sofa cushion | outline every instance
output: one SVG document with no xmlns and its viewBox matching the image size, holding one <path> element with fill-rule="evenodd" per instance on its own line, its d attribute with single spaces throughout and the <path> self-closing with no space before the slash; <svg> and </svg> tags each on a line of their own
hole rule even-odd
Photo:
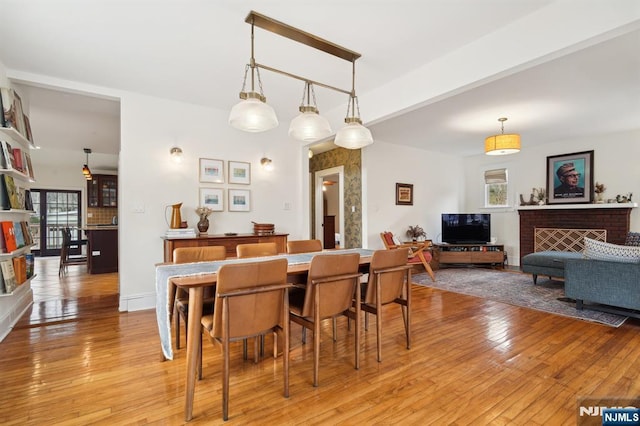
<svg viewBox="0 0 640 426">
<path fill-rule="evenodd" d="M 640 232 L 629 232 L 627 235 L 625 243 L 626 246 L 640 246 Z"/>
<path fill-rule="evenodd" d="M 583 253 L 585 258 L 608 261 L 628 263 L 640 263 L 640 247 L 628 246 L 623 246 L 599 241 L 588 238 L 584 238 L 585 248 Z"/>
</svg>

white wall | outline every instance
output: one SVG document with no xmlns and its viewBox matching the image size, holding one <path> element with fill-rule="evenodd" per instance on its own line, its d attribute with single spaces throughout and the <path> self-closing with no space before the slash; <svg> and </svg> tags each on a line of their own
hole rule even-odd
<svg viewBox="0 0 640 426">
<path fill-rule="evenodd" d="M 216 212 L 209 217 L 210 225 L 209 233 L 220 234 L 226 232 L 248 233 L 254 229 L 251 221 L 276 224 L 276 231 L 288 233 L 291 239 L 302 238 L 302 218 L 309 208 L 301 202 L 302 192 L 301 170 L 302 146 L 288 139 L 286 123 L 267 133 L 250 134 L 236 130 L 228 125 L 228 112 L 161 99 L 126 93 L 121 97 L 121 148 L 119 170 L 119 236 L 121 310 L 135 310 L 155 307 L 155 264 L 163 261 L 163 249 L 161 237 L 167 228 L 165 210 L 166 205 L 182 202 L 182 217 L 193 228 L 197 222 L 196 208 L 199 197 L 199 187 L 219 187 L 225 189 L 225 211 L 228 205 L 226 188 L 250 189 L 251 193 L 251 212 Z M 251 162 L 251 185 L 199 184 L 199 158 L 224 159 L 226 175 L 228 160 Z M 170 161 L 169 151 L 173 145 L 183 149 L 183 163 L 177 164 Z M 274 170 L 266 173 L 260 166 L 260 160 L 265 155 L 273 160 Z M 285 211 L 285 203 L 290 204 L 290 209 Z"/>
<path fill-rule="evenodd" d="M 640 156 L 640 130 L 628 132 L 594 136 L 578 140 L 564 140 L 536 147 L 528 147 L 524 138 L 521 153 L 507 156 L 478 156 L 466 158 L 464 163 L 466 187 L 464 205 L 465 211 L 484 211 L 492 213 L 492 234 L 498 238 L 498 242 L 504 244 L 508 254 L 510 264 L 519 265 L 519 218 L 517 210 L 519 203 L 519 194 L 523 194 L 526 201 L 535 186 L 546 188 L 546 164 L 547 156 L 594 150 L 594 181 L 606 184 L 605 198 L 615 198 L 616 194 L 634 193 L 634 202 L 640 201 L 640 168 L 637 163 Z M 483 175 L 485 170 L 502 167 L 508 168 L 510 193 L 509 199 L 512 209 L 484 209 L 484 186 Z M 640 231 L 640 208 L 634 208 L 631 213 L 630 228 L 636 232 Z"/>
<path fill-rule="evenodd" d="M 462 159 L 448 155 L 376 141 L 373 145 L 365 148 L 362 153 L 363 183 L 363 228 L 365 232 L 363 246 L 373 249 L 379 249 L 384 247 L 379 235 L 382 231 L 391 231 L 402 240 L 406 240 L 405 233 L 410 225 L 419 225 L 424 228 L 429 238 L 436 242 L 440 242 L 441 212 L 457 212 L 462 208 L 465 183 Z M 395 205 L 396 183 L 413 184 L 414 194 L 413 206 Z"/>
</svg>

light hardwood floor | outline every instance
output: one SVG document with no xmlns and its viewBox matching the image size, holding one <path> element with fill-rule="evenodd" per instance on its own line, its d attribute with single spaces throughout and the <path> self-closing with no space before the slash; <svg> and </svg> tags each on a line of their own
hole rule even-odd
<svg viewBox="0 0 640 426">
<path fill-rule="evenodd" d="M 330 323 L 323 328 L 319 388 L 312 387 L 312 344 L 300 345 L 300 327 L 292 326 L 291 377 L 290 398 L 282 398 L 281 360 L 267 358 L 257 363 L 242 360 L 240 345 L 232 345 L 229 424 L 348 424 L 570 425 L 576 423 L 578 398 L 584 396 L 638 397 L 640 387 L 640 321 L 629 321 L 618 329 L 457 294 L 413 286 L 413 346 L 407 351 L 398 306 L 383 309 L 383 362 L 376 362 L 375 326 L 363 334 L 361 369 L 353 370 L 353 339 L 344 319 L 339 320 L 338 342 L 332 342 Z M 0 424 L 18 425 L 155 424 L 184 424 L 185 349 L 177 350 L 173 361 L 159 362 L 159 342 L 154 310 L 118 314 L 117 309 L 106 309 L 98 315 L 41 326 L 16 329 L 0 344 Z M 196 384 L 193 424 L 221 424 L 221 366 L 220 349 L 204 340 L 204 379 Z M 74 280 L 81 281 L 83 276 L 70 274 L 65 287 L 71 294 Z M 99 287 L 113 277 L 94 276 L 93 285 Z"/>
</svg>

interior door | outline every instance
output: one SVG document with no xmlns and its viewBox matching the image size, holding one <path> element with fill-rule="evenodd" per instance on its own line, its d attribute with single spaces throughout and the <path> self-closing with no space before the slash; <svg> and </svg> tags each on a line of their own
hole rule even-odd
<svg viewBox="0 0 640 426">
<path fill-rule="evenodd" d="M 40 256 L 59 256 L 62 242 L 61 228 L 70 227 L 72 240 L 79 239 L 81 232 L 79 228 L 81 223 L 81 191 L 73 190 L 56 190 L 32 189 L 31 193 L 34 211 L 31 217 L 30 225 L 34 233 L 34 238 L 36 245 L 32 249 L 33 253 Z"/>
</svg>

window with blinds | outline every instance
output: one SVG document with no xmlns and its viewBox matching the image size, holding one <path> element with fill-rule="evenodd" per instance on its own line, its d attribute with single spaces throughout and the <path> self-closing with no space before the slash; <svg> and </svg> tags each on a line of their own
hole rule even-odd
<svg viewBox="0 0 640 426">
<path fill-rule="evenodd" d="M 484 174 L 485 182 L 485 207 L 504 207 L 508 206 L 507 198 L 508 190 L 508 175 L 507 168 L 486 170 Z"/>
</svg>

